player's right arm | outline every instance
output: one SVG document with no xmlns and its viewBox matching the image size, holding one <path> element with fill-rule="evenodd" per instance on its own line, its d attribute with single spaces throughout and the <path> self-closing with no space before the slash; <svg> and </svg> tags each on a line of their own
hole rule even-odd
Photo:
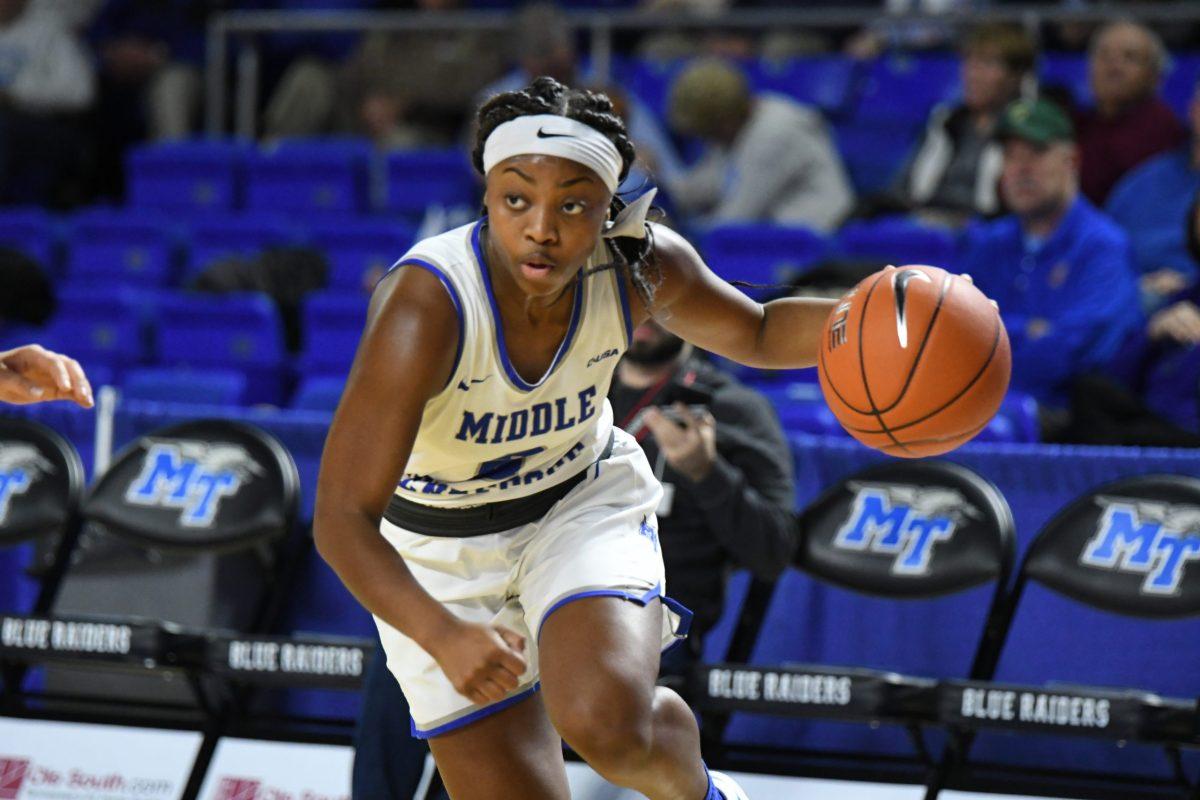
<svg viewBox="0 0 1200 800">
<path fill-rule="evenodd" d="M 435 275 L 421 266 L 402 266 L 381 282 L 372 299 L 367 324 L 343 395 L 333 419 L 322 456 L 314 516 L 314 541 L 319 552 L 364 607 L 416 642 L 436 659 L 457 690 L 474 702 L 494 702 L 516 687 L 525 666 L 520 635 L 497 628 L 466 623 L 455 617 L 417 583 L 403 561 L 378 530 L 382 516 L 408 461 L 427 401 L 443 389 L 452 373 L 460 325 L 448 294 Z"/>
</svg>

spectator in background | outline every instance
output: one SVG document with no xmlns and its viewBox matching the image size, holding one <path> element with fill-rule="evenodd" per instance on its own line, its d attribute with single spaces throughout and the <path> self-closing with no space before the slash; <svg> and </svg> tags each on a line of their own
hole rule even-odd
<svg viewBox="0 0 1200 800">
<path fill-rule="evenodd" d="M 982 25 L 968 33 L 963 43 L 961 63 L 962 103 L 940 105 L 932 111 L 924 135 L 901 174 L 893 191 L 903 208 L 915 210 L 938 221 L 961 224 L 974 214 L 992 215 L 999 211 L 998 183 L 1003 161 L 1002 147 L 995 139 L 995 130 L 1005 107 L 1019 97 L 1023 84 L 1032 74 L 1036 57 L 1036 47 L 1028 33 L 1020 26 L 1002 23 Z"/>
<path fill-rule="evenodd" d="M 453 144 L 478 91 L 502 72 L 504 61 L 494 45 L 493 31 L 462 29 L 433 31 L 372 31 L 366 34 L 340 68 L 324 59 L 308 57 L 297 60 L 283 75 L 265 110 L 264 125 L 266 138 L 313 136 L 328 133 L 354 133 L 369 137 L 381 150 Z M 462 0 L 415 0 L 416 9 L 431 14 L 460 9 Z"/>
<path fill-rule="evenodd" d="M 1142 323 L 1129 244 L 1124 233 L 1079 193 L 1079 157 L 1070 120 L 1060 108 L 1046 100 L 1015 102 L 1005 111 L 997 133 L 1005 150 L 1000 192 L 1012 215 L 969 229 L 959 269 L 972 275 L 981 290 L 998 302 L 1013 347 L 1013 387 L 1033 395 L 1043 407 L 1064 408 L 1068 383 L 1076 375 L 1105 366 L 1131 331 Z"/>
<path fill-rule="evenodd" d="M 132 144 L 149 139 L 155 141 L 184 138 L 192 134 L 198 126 L 201 101 L 207 11 L 203 5 L 186 0 L 110 0 L 91 25 L 89 37 L 97 50 L 99 71 L 99 97 L 95 128 L 98 141 L 98 193 L 108 196 L 121 196 L 124 177 L 124 153 Z"/>
<path fill-rule="evenodd" d="M 1200 189 L 1200 84 L 1189 106 L 1190 141 L 1184 146 L 1152 158 L 1126 175 L 1114 188 L 1106 205 L 1106 210 L 1129 236 L 1133 246 L 1135 264 L 1140 274 L 1144 305 L 1151 311 L 1172 295 L 1184 289 L 1197 278 L 1197 265 L 1188 251 L 1185 221 L 1194 198 Z"/>
<path fill-rule="evenodd" d="M 1081 155 L 1081 186 L 1084 195 L 1097 206 L 1105 203 L 1112 188 L 1123 175 L 1152 156 L 1182 145 L 1187 139 L 1186 130 L 1158 94 L 1167 56 L 1166 50 L 1157 35 L 1142 25 L 1129 21 L 1113 23 L 1101 28 L 1092 39 L 1089 60 L 1089 74 L 1095 105 L 1077 116 L 1078 141 Z"/>
<path fill-rule="evenodd" d="M 565 14 L 554 3 L 536 2 L 523 6 L 514 18 L 510 38 L 514 68 L 481 92 L 471 107 L 479 107 L 488 98 L 497 94 L 521 90 L 536 77 L 546 75 L 576 88 L 588 85 L 588 76 L 577 72 L 577 55 L 573 31 Z M 625 186 L 637 186 L 648 171 L 664 184 L 668 184 L 683 172 L 683 166 L 672 142 L 653 112 L 637 97 L 627 89 L 611 86 L 599 86 L 616 104 L 638 153 L 639 176 L 627 178 Z"/>
<path fill-rule="evenodd" d="M 834 229 L 854 206 L 854 193 L 821 113 L 784 96 L 769 93 L 753 94 L 743 73 L 728 62 L 713 59 L 694 62 L 679 75 L 670 91 L 670 123 L 679 134 L 701 137 L 709 146 L 699 162 L 676 180 L 667 184 L 674 201 L 685 213 L 699 217 L 703 223 L 751 221 L 806 225 L 825 232 Z"/>
<path fill-rule="evenodd" d="M 50 13 L 30 14 L 25 0 L 0 0 L 0 193 L 0 202 L 67 205 L 78 200 L 79 186 L 71 184 L 79 178 L 89 145 L 80 116 L 91 106 L 96 91 L 91 59 L 77 37 Z"/>
<path fill-rule="evenodd" d="M 696 355 L 692 346 L 650 321 L 635 329 L 630 346 L 615 373 L 609 396 L 616 424 L 637 437 L 665 490 L 658 512 L 659 535 L 671 593 L 695 614 L 687 643 L 664 658 L 664 672 L 680 674 L 700 655 L 703 639 L 722 613 L 726 575 L 732 568 L 748 568 L 759 580 L 774 581 L 791 562 L 797 543 L 793 516 L 794 490 L 791 455 L 783 431 L 768 401 Z"/>
</svg>

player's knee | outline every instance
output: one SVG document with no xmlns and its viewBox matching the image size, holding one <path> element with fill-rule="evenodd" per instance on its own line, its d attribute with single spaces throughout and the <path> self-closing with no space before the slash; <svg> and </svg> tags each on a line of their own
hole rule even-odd
<svg viewBox="0 0 1200 800">
<path fill-rule="evenodd" d="M 640 697 L 638 691 L 621 694 L 588 693 L 575 697 L 554 717 L 554 724 L 565 741 L 596 770 L 607 778 L 638 770 L 649 758 L 652 746 L 653 718 L 650 699 Z"/>
</svg>

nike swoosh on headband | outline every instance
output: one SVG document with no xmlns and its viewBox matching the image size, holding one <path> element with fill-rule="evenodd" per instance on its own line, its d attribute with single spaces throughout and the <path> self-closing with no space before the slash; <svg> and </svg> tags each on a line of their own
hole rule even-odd
<svg viewBox="0 0 1200 800">
<path fill-rule="evenodd" d="M 546 133 L 543 128 L 539 128 L 536 134 L 538 138 L 576 138 L 572 134 L 562 133 Z"/>
</svg>

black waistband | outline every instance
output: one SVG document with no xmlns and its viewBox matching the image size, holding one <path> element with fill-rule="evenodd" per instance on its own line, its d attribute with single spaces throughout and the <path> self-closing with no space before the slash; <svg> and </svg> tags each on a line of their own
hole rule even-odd
<svg viewBox="0 0 1200 800">
<path fill-rule="evenodd" d="M 393 525 L 421 535 L 457 538 L 491 534 L 513 529 L 541 519 L 553 506 L 583 480 L 590 469 L 590 465 L 568 479 L 554 486 L 526 497 L 495 502 L 467 508 L 433 507 L 408 500 L 394 494 L 384 512 L 384 518 Z M 607 443 L 597 461 L 605 460 L 611 455 L 614 444 L 614 434 L 610 433 Z"/>
</svg>

